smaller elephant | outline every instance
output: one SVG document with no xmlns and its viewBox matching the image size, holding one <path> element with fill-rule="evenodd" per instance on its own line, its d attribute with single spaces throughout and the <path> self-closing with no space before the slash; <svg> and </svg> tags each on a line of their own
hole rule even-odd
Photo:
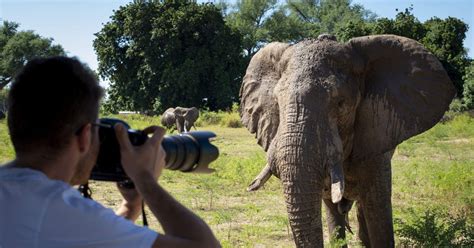
<svg viewBox="0 0 474 248">
<path fill-rule="evenodd" d="M 0 120 L 5 119 L 3 118 L 7 118 L 6 117 L 5 113 L 1 110 L 0 111 Z"/>
<path fill-rule="evenodd" d="M 195 121 L 199 118 L 199 110 L 195 107 L 188 108 L 180 107 L 174 108 L 168 108 L 162 115 L 161 120 L 161 124 L 167 128 L 176 127 L 179 133 L 185 132 L 189 132 L 192 126 L 196 129 L 194 125 Z"/>
</svg>

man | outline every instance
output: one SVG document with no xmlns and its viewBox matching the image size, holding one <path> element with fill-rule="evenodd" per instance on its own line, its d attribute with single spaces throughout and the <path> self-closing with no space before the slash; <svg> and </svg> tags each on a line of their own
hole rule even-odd
<svg viewBox="0 0 474 248">
<path fill-rule="evenodd" d="M 153 135 L 143 146 L 135 147 L 130 143 L 124 126 L 118 124 L 115 128 L 120 145 L 122 164 L 127 174 L 134 182 L 136 190 L 120 189 L 124 199 L 122 204 L 116 213 L 89 199 L 83 198 L 73 186 L 87 181 L 98 154 L 99 146 L 97 121 L 99 102 L 103 92 L 92 72 L 77 60 L 64 57 L 55 57 L 46 59 L 37 59 L 29 62 L 14 80 L 9 93 L 8 104 L 8 124 L 10 135 L 16 154 L 16 158 L 0 168 L 0 247 L 220 247 L 209 227 L 198 217 L 171 197 L 157 182 L 164 165 L 165 153 L 161 146 L 164 129 L 154 126 L 148 127 L 144 131 Z M 147 228 L 137 226 L 133 223 L 140 213 L 143 199 L 147 204 L 164 229 L 165 234 L 159 234 Z"/>
</svg>

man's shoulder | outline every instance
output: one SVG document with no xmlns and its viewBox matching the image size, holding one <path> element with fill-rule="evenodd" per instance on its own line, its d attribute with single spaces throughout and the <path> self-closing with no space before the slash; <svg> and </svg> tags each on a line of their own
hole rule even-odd
<svg viewBox="0 0 474 248">
<path fill-rule="evenodd" d="M 62 181 L 49 179 L 45 174 L 39 171 L 27 168 L 4 167 L 0 167 L 0 187 L 5 190 L 9 191 L 8 190 L 16 192 L 16 195 L 12 193 L 11 197 L 19 196 L 20 197 L 28 195 L 32 196 L 36 195 L 44 198 L 53 194 L 57 192 L 69 190 L 71 187 L 70 185 Z"/>
</svg>

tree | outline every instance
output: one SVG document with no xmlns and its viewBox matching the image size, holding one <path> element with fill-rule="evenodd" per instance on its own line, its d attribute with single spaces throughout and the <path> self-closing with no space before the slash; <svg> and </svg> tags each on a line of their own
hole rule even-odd
<svg viewBox="0 0 474 248">
<path fill-rule="evenodd" d="M 437 17 L 433 17 L 424 23 L 426 30 L 426 35 L 420 40 L 441 62 L 456 87 L 458 96 L 462 96 L 463 92 L 463 86 L 464 82 L 462 78 L 466 73 L 465 68 L 469 65 L 469 61 L 467 57 L 467 53 L 463 45 L 463 42 L 466 37 L 466 33 L 468 29 L 468 25 L 457 18 L 449 17 L 443 20 Z"/>
<path fill-rule="evenodd" d="M 386 18 L 381 18 L 376 20 L 371 26 L 371 34 L 392 34 L 407 37 L 419 41 L 425 36 L 426 30 L 424 26 L 412 13 L 414 7 L 410 6 L 412 7 L 407 8 L 402 12 L 398 12 L 396 16 L 393 20 Z"/>
<path fill-rule="evenodd" d="M 123 109 L 135 110 L 147 113 L 158 113 L 169 107 L 184 106 L 208 107 L 212 110 L 230 108 L 233 102 L 237 100 L 243 66 L 241 53 L 242 49 L 240 35 L 226 26 L 219 9 L 211 4 L 198 4 L 192 1 L 173 1 L 136 1 L 119 8 L 96 36 L 94 48 L 98 56 L 99 64 L 98 72 L 101 77 L 110 81 L 108 92 L 109 97 L 106 103 L 106 110 L 114 112 Z"/>
<path fill-rule="evenodd" d="M 474 59 L 466 69 L 466 72 L 464 78 L 463 76 L 464 81 L 463 90 L 463 99 L 462 99 L 464 107 L 467 109 L 474 109 Z"/>
<path fill-rule="evenodd" d="M 59 45 L 52 45 L 53 39 L 49 38 L 44 38 L 32 31 L 18 31 L 19 24 L 5 20 L 0 28 L 0 91 L 11 82 L 17 71 L 18 71 L 30 60 L 36 57 L 41 57 L 65 55 L 63 48 Z"/>
<path fill-rule="evenodd" d="M 291 15 L 297 16 L 302 23 L 307 37 L 316 37 L 322 33 L 327 33 L 334 34 L 341 41 L 345 41 L 355 36 L 367 35 L 369 33 L 369 29 L 365 26 L 368 23 L 373 22 L 375 15 L 361 5 L 357 4 L 352 4 L 350 0 L 289 0 L 287 5 L 292 14 Z"/>
<path fill-rule="evenodd" d="M 234 29 L 239 31 L 242 35 L 242 42 L 246 57 L 252 57 L 264 44 L 269 42 L 268 37 L 269 30 L 266 24 L 268 17 L 276 8 L 277 4 L 277 0 L 238 0 L 226 18 L 226 22 Z"/>
</svg>

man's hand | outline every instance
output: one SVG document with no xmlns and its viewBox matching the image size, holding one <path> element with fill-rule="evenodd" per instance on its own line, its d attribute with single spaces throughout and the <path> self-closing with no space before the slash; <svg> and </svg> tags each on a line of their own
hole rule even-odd
<svg viewBox="0 0 474 248">
<path fill-rule="evenodd" d="M 133 146 L 130 141 L 125 127 L 118 123 L 115 127 L 116 134 L 120 147 L 122 165 L 127 175 L 136 183 L 141 183 L 141 180 L 150 177 L 155 181 L 158 179 L 165 164 L 165 157 L 166 155 L 161 145 L 162 138 L 165 132 L 162 128 L 155 126 L 151 126 L 144 129 L 143 132 L 147 134 L 153 133 L 153 136 L 140 146 Z M 133 221 L 137 219 L 141 212 L 142 202 L 143 198 L 139 193 L 136 188 L 128 188 L 116 184 L 121 194 L 124 199 L 116 213 L 117 214 Z"/>
<path fill-rule="evenodd" d="M 154 126 L 149 127 L 144 130 L 147 133 L 154 133 L 142 146 L 133 146 L 130 142 L 128 135 L 123 125 L 117 124 L 115 127 L 117 138 L 120 145 L 121 160 L 124 170 L 134 183 L 137 191 L 144 199 L 144 200 L 165 231 L 165 235 L 158 235 L 152 247 L 188 247 L 192 248 L 201 247 L 221 247 L 208 225 L 200 218 L 177 201 L 160 186 L 158 185 L 157 180 L 165 164 L 165 153 L 161 145 L 165 129 Z"/>
<path fill-rule="evenodd" d="M 144 129 L 143 132 L 149 134 L 153 133 L 152 137 L 147 140 L 142 146 L 133 146 L 130 141 L 125 127 L 121 124 L 117 124 L 115 127 L 116 135 L 120 146 L 121 160 L 124 169 L 127 175 L 131 178 L 133 182 L 138 183 L 142 178 L 151 176 L 156 181 L 161 174 L 161 172 L 165 165 L 165 152 L 161 145 L 162 140 L 165 132 L 163 128 L 156 126 L 151 126 Z"/>
<path fill-rule="evenodd" d="M 117 183 L 117 187 L 123 198 L 123 200 L 121 204 L 115 213 L 118 215 L 130 220 L 134 223 L 141 213 L 142 207 L 143 198 L 138 192 L 136 188 L 131 188 L 125 187 L 119 183 Z"/>
</svg>

